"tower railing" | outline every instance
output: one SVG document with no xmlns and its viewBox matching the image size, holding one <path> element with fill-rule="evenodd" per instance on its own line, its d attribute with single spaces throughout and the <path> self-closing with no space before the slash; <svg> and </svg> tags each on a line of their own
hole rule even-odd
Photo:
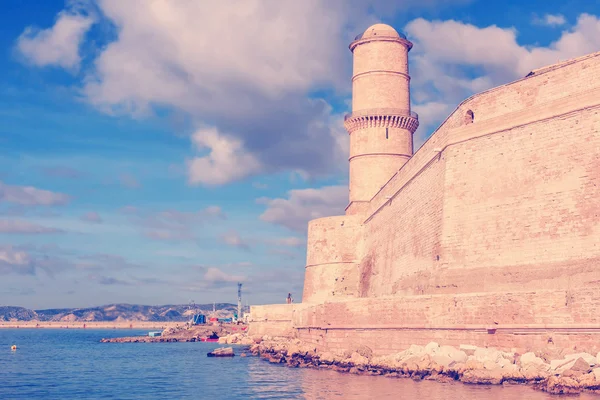
<svg viewBox="0 0 600 400">
<path fill-rule="evenodd" d="M 403 109 L 385 108 L 375 108 L 373 109 L 368 109 L 360 110 L 344 115 L 344 121 L 345 121 L 351 118 L 363 116 L 376 116 L 380 115 L 391 116 L 408 116 L 418 120 L 418 114 L 412 111 Z"/>
</svg>

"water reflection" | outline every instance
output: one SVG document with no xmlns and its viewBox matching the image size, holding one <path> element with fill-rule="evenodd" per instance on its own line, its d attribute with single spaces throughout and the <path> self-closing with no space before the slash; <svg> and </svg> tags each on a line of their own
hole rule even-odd
<svg viewBox="0 0 600 400">
<path fill-rule="evenodd" d="M 279 398 L 332 399 L 424 399 L 432 400 L 463 399 L 513 400 L 521 399 L 540 400 L 558 399 L 563 397 L 535 391 L 530 386 L 514 385 L 488 386 L 484 385 L 466 385 L 459 382 L 443 383 L 432 381 L 415 381 L 404 378 L 392 378 L 377 376 L 361 376 L 346 374 L 328 370 L 300 369 L 292 369 L 285 367 L 281 367 L 282 371 L 278 379 L 268 378 L 273 382 L 266 386 L 268 394 L 276 393 L 278 384 L 283 381 L 287 381 L 287 389 L 283 391 L 290 395 L 295 392 L 296 396 L 290 397 L 282 396 L 282 391 Z M 598 397 L 590 394 L 583 394 L 577 399 L 598 399 Z M 263 368 L 261 375 L 273 374 L 274 370 L 270 368 Z M 262 398 L 258 391 L 257 397 Z"/>
</svg>

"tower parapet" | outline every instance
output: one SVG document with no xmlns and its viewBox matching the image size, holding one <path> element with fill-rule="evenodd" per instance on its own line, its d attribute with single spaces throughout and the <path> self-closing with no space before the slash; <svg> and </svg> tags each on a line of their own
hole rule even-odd
<svg viewBox="0 0 600 400">
<path fill-rule="evenodd" d="M 410 77 L 408 69 L 408 54 L 413 44 L 389 25 L 377 24 L 370 27 L 348 46 L 353 53 L 353 79 L 352 112 L 345 117 L 345 126 L 350 135 L 350 186 L 348 214 L 358 213 L 363 207 L 394 174 L 413 154 L 413 135 L 419 124 L 417 114 L 411 111 L 410 98 Z"/>
</svg>

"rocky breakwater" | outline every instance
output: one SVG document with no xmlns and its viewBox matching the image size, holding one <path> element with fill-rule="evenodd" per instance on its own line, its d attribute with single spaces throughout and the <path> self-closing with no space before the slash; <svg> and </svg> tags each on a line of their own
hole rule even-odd
<svg viewBox="0 0 600 400">
<path fill-rule="evenodd" d="M 232 333 L 233 329 L 239 330 L 241 328 L 237 326 L 225 325 L 220 326 L 206 325 L 185 326 L 185 325 L 164 329 L 159 337 L 141 336 L 106 338 L 101 339 L 100 342 L 105 343 L 151 343 L 174 342 L 195 342 L 210 336 L 214 333 L 220 338 L 225 337 Z"/>
<path fill-rule="evenodd" d="M 549 350 L 519 354 L 515 351 L 506 352 L 491 348 L 481 348 L 462 344 L 459 348 L 443 346 L 433 342 L 425 346 L 413 345 L 401 352 L 383 356 L 375 356 L 369 347 L 362 345 L 351 346 L 343 352 L 318 352 L 315 346 L 304 343 L 297 339 L 270 337 L 249 337 L 235 334 L 235 339 L 228 337 L 221 338 L 220 342 L 230 344 L 242 344 L 250 346 L 250 352 L 273 363 L 283 363 L 293 367 L 326 368 L 342 372 L 357 374 L 412 378 L 417 380 L 458 381 L 468 384 L 531 384 L 536 389 L 555 394 L 577 393 L 583 391 L 600 393 L 600 353 L 596 356 L 571 350 Z"/>
</svg>

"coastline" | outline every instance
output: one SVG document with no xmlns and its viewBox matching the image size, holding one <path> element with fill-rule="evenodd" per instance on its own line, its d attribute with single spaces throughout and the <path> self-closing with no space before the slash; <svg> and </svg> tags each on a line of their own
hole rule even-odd
<svg viewBox="0 0 600 400">
<path fill-rule="evenodd" d="M 139 321 L 52 321 L 0 321 L 0 329 L 120 329 L 124 330 L 129 329 L 158 329 L 162 330 L 182 325 L 186 322 Z"/>
<path fill-rule="evenodd" d="M 470 345 L 462 345 L 458 348 L 450 346 L 441 346 L 433 341 L 425 346 L 412 345 L 407 349 L 398 353 L 376 356 L 368 346 L 349 343 L 345 351 L 336 353 L 319 351 L 314 344 L 304 343 L 300 340 L 286 337 L 250 336 L 238 333 L 220 339 L 218 343 L 249 345 L 250 353 L 273 363 L 286 365 L 293 368 L 301 367 L 319 369 L 329 369 L 339 372 L 361 375 L 430 380 L 441 382 L 457 381 L 465 384 L 492 385 L 520 384 L 531 386 L 535 389 L 553 394 L 574 394 L 585 392 L 600 394 L 600 352 L 597 356 L 574 349 L 549 349 L 520 353 L 516 351 L 503 351 L 490 347 L 483 348 Z"/>
</svg>

